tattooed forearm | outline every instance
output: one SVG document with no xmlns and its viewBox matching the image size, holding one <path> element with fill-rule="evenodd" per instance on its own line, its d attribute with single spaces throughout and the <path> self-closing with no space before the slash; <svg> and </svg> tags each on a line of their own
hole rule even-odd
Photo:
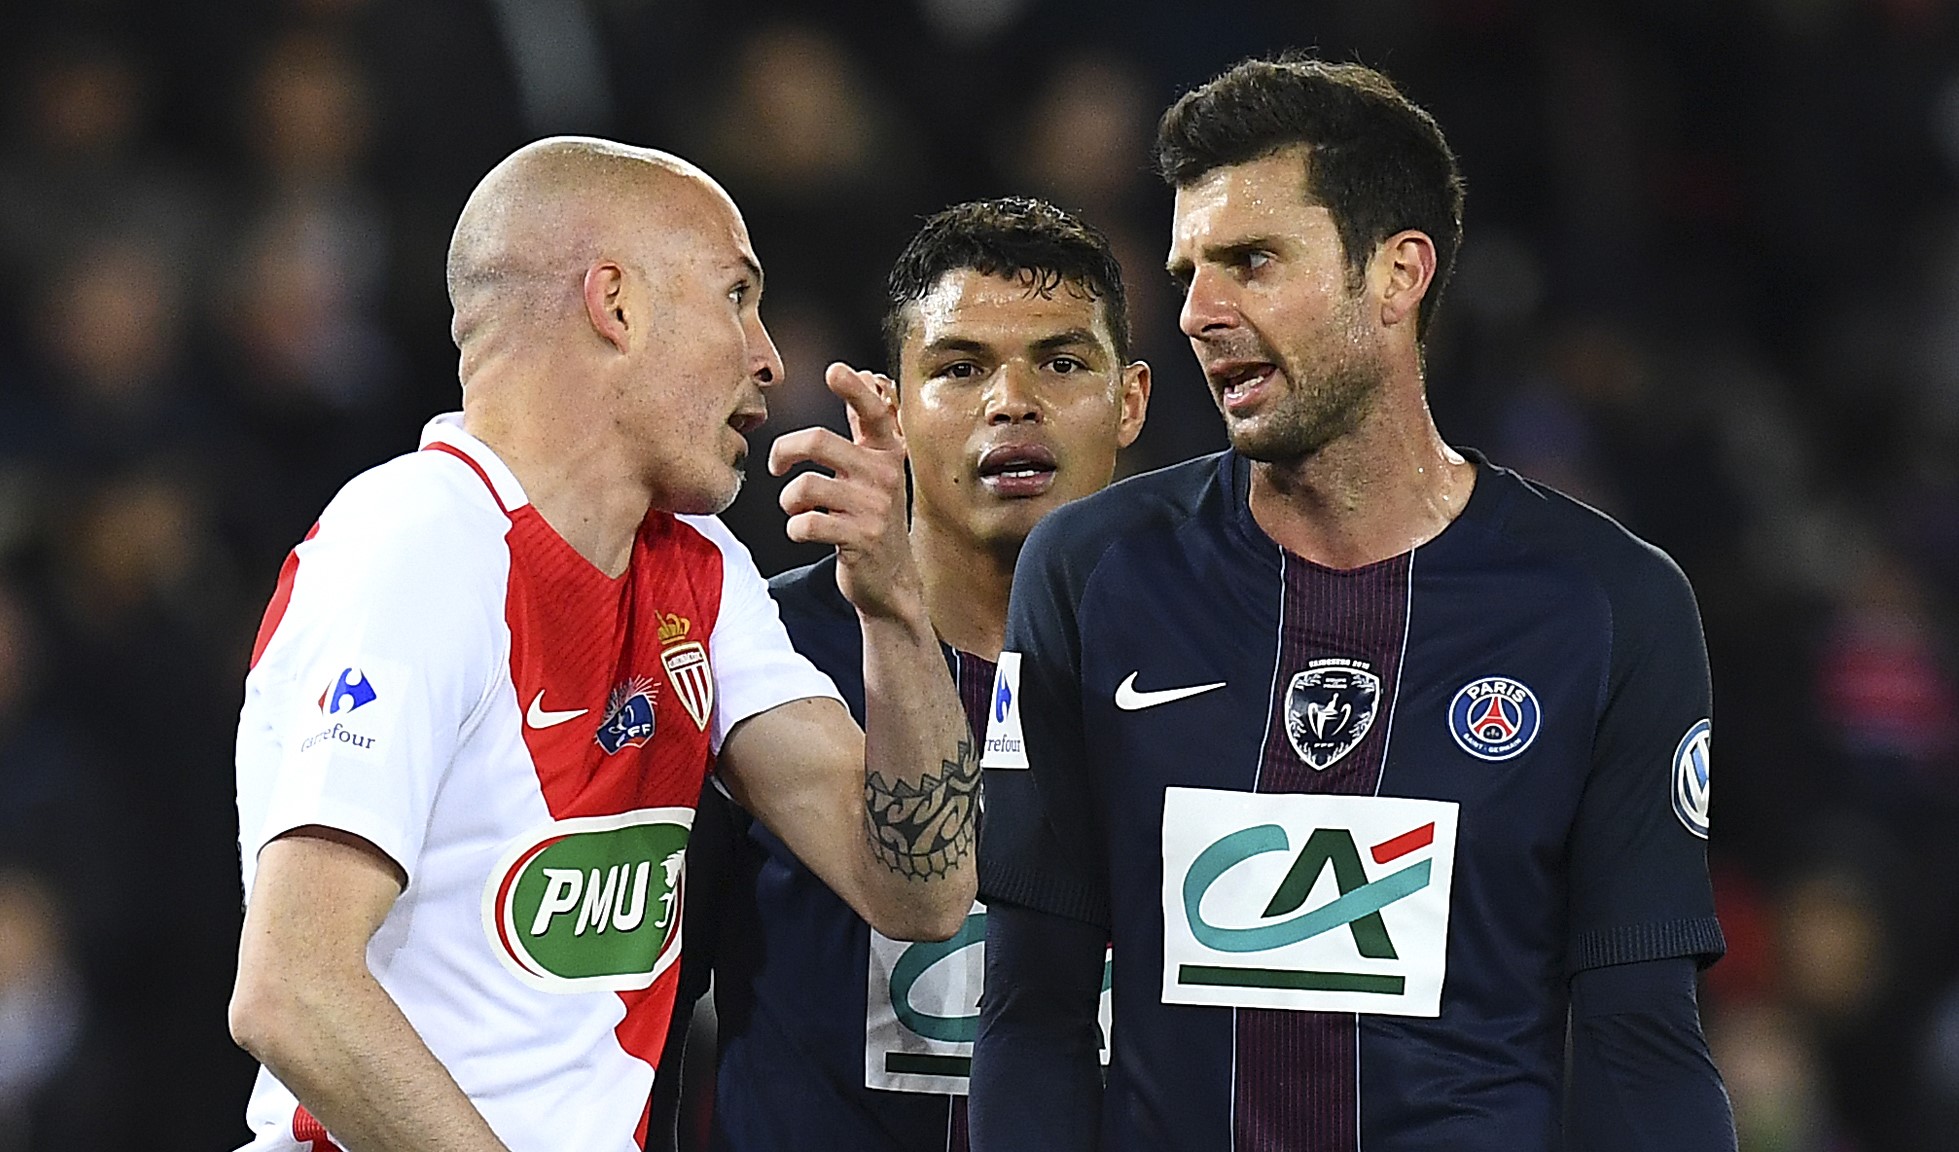
<svg viewBox="0 0 1959 1152">
<path fill-rule="evenodd" d="M 925 880 L 945 875 L 973 850 L 980 771 L 978 749 L 973 741 L 960 740 L 956 761 L 942 761 L 943 774 L 925 773 L 917 786 L 903 780 L 888 783 L 879 772 L 868 772 L 865 789 L 867 833 L 877 856 L 890 870 L 908 879 Z"/>
</svg>

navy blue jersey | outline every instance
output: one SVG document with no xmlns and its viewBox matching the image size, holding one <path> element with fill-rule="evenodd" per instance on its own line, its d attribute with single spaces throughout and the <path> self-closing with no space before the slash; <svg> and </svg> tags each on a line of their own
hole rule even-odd
<svg viewBox="0 0 1959 1152">
<path fill-rule="evenodd" d="M 711 788 L 704 798 L 689 851 L 684 986 L 698 996 L 711 966 L 719 1035 L 711 1148 L 747 1152 L 832 1149 L 854 1152 L 935 1152 L 966 1147 L 965 1099 L 984 926 L 977 909 L 960 933 L 945 943 L 913 944 L 890 941 L 874 931 L 760 823 Z M 833 558 L 774 577 L 770 587 L 794 646 L 831 677 L 861 726 L 864 706 L 861 631 L 856 611 L 838 590 Z M 994 671 L 992 661 L 946 649 L 974 732 L 983 731 Z"/>
<path fill-rule="evenodd" d="M 980 853 L 982 897 L 1102 926 L 1113 940 L 1113 1054 L 1102 1102 L 1102 1146 L 1110 1149 L 1513 1152 L 1559 1146 L 1569 979 L 1583 969 L 1723 951 L 1705 866 L 1709 681 L 1697 611 L 1686 579 L 1666 557 L 1600 514 L 1471 454 L 1479 475 L 1468 506 L 1439 536 L 1411 552 L 1354 570 L 1331 570 L 1285 553 L 1255 524 L 1248 507 L 1249 463 L 1229 452 L 1135 478 L 1056 512 L 1039 526 L 1020 557 L 984 756 L 987 811 Z"/>
</svg>

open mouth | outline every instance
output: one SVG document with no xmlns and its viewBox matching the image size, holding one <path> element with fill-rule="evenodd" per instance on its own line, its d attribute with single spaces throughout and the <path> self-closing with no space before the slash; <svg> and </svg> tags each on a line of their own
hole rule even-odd
<svg viewBox="0 0 1959 1152">
<path fill-rule="evenodd" d="M 767 416 L 766 410 L 742 410 L 731 415 L 727 421 L 728 425 L 745 438 L 765 423 Z"/>
<path fill-rule="evenodd" d="M 1219 393 L 1226 411 L 1236 411 L 1254 404 L 1266 386 L 1277 374 L 1276 365 L 1266 361 L 1234 361 L 1217 364 L 1207 368 L 1207 377 Z"/>
<path fill-rule="evenodd" d="M 1043 445 L 1012 443 L 996 445 L 981 455 L 977 469 L 982 485 L 998 496 L 1011 498 L 1024 498 L 1044 494 L 1052 485 L 1058 466 L 1054 453 Z"/>
</svg>

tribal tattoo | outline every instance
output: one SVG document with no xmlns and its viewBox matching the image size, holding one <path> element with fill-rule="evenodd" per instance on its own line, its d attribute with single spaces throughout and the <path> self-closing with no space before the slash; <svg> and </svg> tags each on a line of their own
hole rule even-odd
<svg viewBox="0 0 1959 1152">
<path fill-rule="evenodd" d="M 917 786 L 903 780 L 888 783 L 879 772 L 867 773 L 865 792 L 868 837 L 876 854 L 890 870 L 908 879 L 926 880 L 945 875 L 973 850 L 980 771 L 978 749 L 973 741 L 960 740 L 956 761 L 942 761 L 943 775 L 925 773 Z"/>
</svg>

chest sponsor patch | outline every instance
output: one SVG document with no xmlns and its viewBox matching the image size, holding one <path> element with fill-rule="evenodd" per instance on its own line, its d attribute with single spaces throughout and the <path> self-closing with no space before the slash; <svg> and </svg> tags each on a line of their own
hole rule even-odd
<svg viewBox="0 0 1959 1152">
<path fill-rule="evenodd" d="M 692 808 L 670 807 L 553 822 L 513 842 L 489 877 L 483 897 L 483 923 L 492 945 L 505 968 L 532 987 L 559 994 L 648 988 L 680 956 L 685 856 L 693 815 Z"/>
<path fill-rule="evenodd" d="M 1020 683 L 1021 653 L 1002 651 L 997 662 L 981 765 L 985 769 L 1029 769 L 1023 736 L 1020 706 Z"/>
<path fill-rule="evenodd" d="M 1446 971 L 1449 907 L 1458 818 L 1455 802 L 1388 797 L 1241 792 L 1173 787 L 1166 789 L 1163 830 L 1164 1003 L 1436 1017 Z"/>
<path fill-rule="evenodd" d="M 873 930 L 870 935 L 866 1006 L 865 1087 L 873 1089 L 959 1095 L 967 1095 L 984 972 L 985 907 L 976 902 L 959 932 L 947 941 L 911 943 L 889 939 Z M 1100 1060 L 1106 1067 L 1109 1057 L 1108 1039 L 1112 1009 L 1109 958 L 1105 955 L 1099 1012 Z"/>
</svg>

